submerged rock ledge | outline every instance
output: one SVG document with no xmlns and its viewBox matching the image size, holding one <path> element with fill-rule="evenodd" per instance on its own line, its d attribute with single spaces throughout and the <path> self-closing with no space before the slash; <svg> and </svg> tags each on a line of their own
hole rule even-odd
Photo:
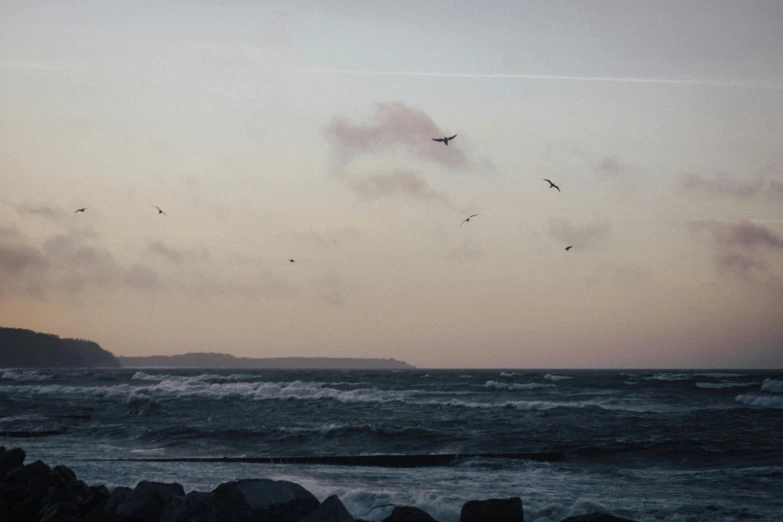
<svg viewBox="0 0 783 522">
<path fill-rule="evenodd" d="M 0 446 L 0 520 L 10 522 L 364 522 L 350 514 L 337 496 L 333 495 L 321 502 L 302 486 L 293 482 L 264 479 L 244 479 L 221 484 L 210 492 L 185 492 L 181 484 L 140 481 L 135 488 L 119 487 L 110 492 L 105 486 L 89 486 L 67 467 L 58 465 L 53 468 L 39 460 L 25 465 L 25 452 L 19 448 L 9 449 Z M 524 517 L 521 497 L 499 499 L 469 500 L 461 507 L 460 522 L 524 522 Z M 382 522 L 439 522 L 417 507 L 388 504 L 377 508 L 394 508 Z M 593 513 L 564 519 L 563 522 L 634 522 L 604 513 Z"/>
</svg>

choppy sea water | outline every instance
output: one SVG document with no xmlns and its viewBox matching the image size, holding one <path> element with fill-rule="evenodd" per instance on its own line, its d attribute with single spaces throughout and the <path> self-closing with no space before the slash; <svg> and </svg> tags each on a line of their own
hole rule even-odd
<svg viewBox="0 0 783 522">
<path fill-rule="evenodd" d="M 142 370 L 32 370 L 0 369 L 0 445 L 25 448 L 29 459 L 67 465 L 89 484 L 134 486 L 140 479 L 182 483 L 186 490 L 208 491 L 220 483 L 241 478 L 287 479 L 301 484 L 321 499 L 337 493 L 354 516 L 379 521 L 389 513 L 382 508 L 365 514 L 373 506 L 388 503 L 419 506 L 441 522 L 458 522 L 461 505 L 469 499 L 521 496 L 527 522 L 558 522 L 568 516 L 603 510 L 639 521 L 782 521 L 783 512 L 783 371 L 522 371 L 518 370 L 314 371 Z M 118 461 L 109 460 L 187 457 L 244 457 L 334 455 L 545 452 L 562 451 L 564 460 L 553 462 L 468 457 L 446 466 L 419 468 L 350 467 L 333 465 Z"/>
</svg>

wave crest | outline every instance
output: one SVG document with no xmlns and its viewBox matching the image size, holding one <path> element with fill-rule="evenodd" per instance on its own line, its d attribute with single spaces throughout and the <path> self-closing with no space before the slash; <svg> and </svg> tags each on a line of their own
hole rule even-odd
<svg viewBox="0 0 783 522">
<path fill-rule="evenodd" d="M 483 385 L 486 388 L 501 390 L 530 390 L 544 388 L 551 388 L 557 386 L 554 384 L 530 383 L 505 383 L 489 380 Z"/>
<path fill-rule="evenodd" d="M 776 380 L 767 378 L 763 382 L 761 388 L 762 391 L 770 392 L 775 393 L 783 393 L 783 380 Z"/>
<path fill-rule="evenodd" d="M 779 396 L 746 394 L 740 394 L 735 399 L 736 401 L 747 406 L 759 408 L 764 408 L 783 409 L 783 397 Z"/>
</svg>

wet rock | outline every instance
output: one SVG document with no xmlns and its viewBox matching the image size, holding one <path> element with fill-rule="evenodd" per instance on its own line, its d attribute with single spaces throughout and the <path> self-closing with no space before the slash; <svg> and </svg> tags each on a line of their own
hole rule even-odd
<svg viewBox="0 0 783 522">
<path fill-rule="evenodd" d="M 0 478 L 7 472 L 13 470 L 22 466 L 26 456 L 25 452 L 19 448 L 15 448 L 10 450 L 6 450 L 5 447 L 0 447 Z"/>
<path fill-rule="evenodd" d="M 278 481 L 267 479 L 247 479 L 220 484 L 213 492 L 213 498 L 219 503 L 227 502 L 239 506 L 246 506 L 248 510 L 257 515 L 261 521 L 267 518 L 276 522 L 297 522 L 317 508 L 320 504 L 316 497 L 300 485 L 289 481 Z"/>
<path fill-rule="evenodd" d="M 473 500 L 464 504 L 461 510 L 460 522 L 523 522 L 524 518 L 521 498 L 517 497 L 502 499 Z"/>
<path fill-rule="evenodd" d="M 355 522 L 355 520 L 336 495 L 331 495 L 316 509 L 301 520 L 300 522 Z"/>
<path fill-rule="evenodd" d="M 399 506 L 394 508 L 391 514 L 382 522 L 438 522 L 426 512 L 416 507 L 403 506 Z"/>
<path fill-rule="evenodd" d="M 171 503 L 173 498 L 181 499 L 185 497 L 184 490 L 180 484 L 174 483 L 170 484 L 154 482 L 142 481 L 118 504 L 116 514 L 119 519 L 128 522 L 151 522 L 160 520 L 166 508 L 167 503 Z"/>
<path fill-rule="evenodd" d="M 634 522 L 632 520 L 614 516 L 607 513 L 594 513 L 590 514 L 568 517 L 561 522 Z"/>
</svg>

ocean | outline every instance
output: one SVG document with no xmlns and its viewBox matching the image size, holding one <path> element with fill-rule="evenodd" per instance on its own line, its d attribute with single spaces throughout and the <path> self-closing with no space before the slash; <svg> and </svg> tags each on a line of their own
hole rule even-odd
<svg viewBox="0 0 783 522">
<path fill-rule="evenodd" d="M 603 511 L 640 521 L 783 521 L 783 371 L 609 371 L 447 370 L 381 371 L 103 370 L 40 370 L 0 369 L 0 446 L 23 448 L 31 460 L 70 466 L 86 483 L 133 487 L 140 480 L 179 482 L 187 490 L 208 491 L 223 482 L 243 478 L 285 479 L 299 483 L 321 499 L 336 493 L 355 517 L 381 521 L 390 512 L 387 508 L 366 512 L 379 504 L 411 505 L 424 509 L 441 522 L 458 522 L 461 505 L 470 499 L 521 496 L 527 522 L 558 522 L 567 516 Z M 186 459 L 202 457 L 276 457 L 375 455 L 466 454 L 446 465 L 402 468 L 295 463 L 203 462 Z M 543 461 L 473 455 L 560 451 L 562 460 Z"/>
</svg>

